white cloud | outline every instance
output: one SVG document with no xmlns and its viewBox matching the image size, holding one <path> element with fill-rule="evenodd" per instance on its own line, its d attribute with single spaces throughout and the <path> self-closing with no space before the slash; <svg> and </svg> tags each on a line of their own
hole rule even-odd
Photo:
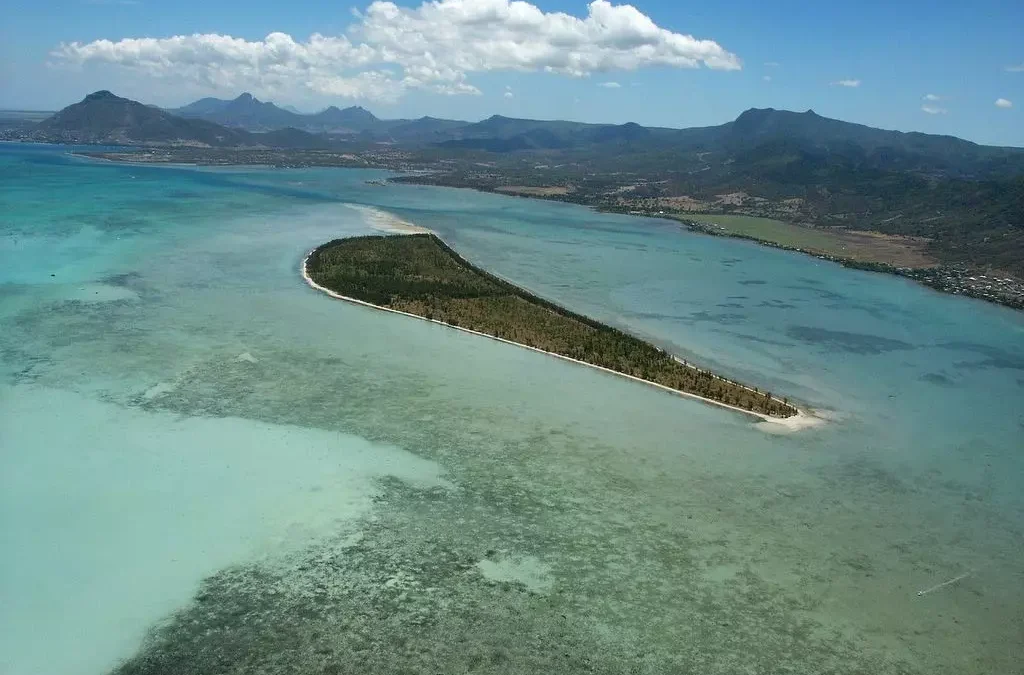
<svg viewBox="0 0 1024 675">
<path fill-rule="evenodd" d="M 601 82 L 598 86 L 611 89 L 616 89 L 621 88 L 621 84 L 617 82 L 613 81 L 607 81 L 605 82 Z"/>
<path fill-rule="evenodd" d="M 942 100 L 943 97 L 938 95 L 929 93 L 923 96 L 921 100 L 930 101 L 934 102 Z"/>
<path fill-rule="evenodd" d="M 995 105 L 1000 108 L 1008 109 L 1013 107 L 1013 103 L 1009 100 L 1004 98 L 999 98 L 995 101 Z"/>
<path fill-rule="evenodd" d="M 62 44 L 52 54 L 59 61 L 72 65 L 91 63 L 114 65 L 136 71 L 146 76 L 182 82 L 225 93 L 246 89 L 265 95 L 300 90 L 343 97 L 394 100 L 413 88 L 448 94 L 480 94 L 479 89 L 467 80 L 471 74 L 493 71 L 545 72 L 575 77 L 655 66 L 725 70 L 741 69 L 740 59 L 715 42 L 663 29 L 631 5 L 614 5 L 607 0 L 595 0 L 588 5 L 586 18 L 558 12 L 546 12 L 523 0 L 431 0 L 413 8 L 378 0 L 361 12 L 354 12 L 355 22 L 344 35 L 330 36 L 315 34 L 303 42 L 279 31 L 254 41 L 217 34 L 180 35 L 167 38 L 133 38 Z"/>
<path fill-rule="evenodd" d="M 835 81 L 830 84 L 851 88 L 856 88 L 860 86 L 862 80 L 856 79 L 845 79 L 841 80 Z"/>
<path fill-rule="evenodd" d="M 506 86 L 503 94 L 504 98 L 509 99 L 513 98 L 514 96 L 510 86 Z"/>
<path fill-rule="evenodd" d="M 1020 64 L 1005 66 L 1005 70 L 1008 72 L 1012 72 L 1016 73 L 1020 72 L 1024 72 L 1024 63 Z"/>
<path fill-rule="evenodd" d="M 780 63 L 776 61 L 768 61 L 764 63 L 764 66 L 772 68 L 779 67 Z"/>
<path fill-rule="evenodd" d="M 921 106 L 921 110 L 927 114 L 936 115 L 947 114 L 948 110 L 944 108 L 926 104 Z"/>
<path fill-rule="evenodd" d="M 764 75 L 763 77 L 762 75 L 762 80 L 766 82 L 770 82 L 772 79 L 772 77 L 768 75 Z"/>
</svg>

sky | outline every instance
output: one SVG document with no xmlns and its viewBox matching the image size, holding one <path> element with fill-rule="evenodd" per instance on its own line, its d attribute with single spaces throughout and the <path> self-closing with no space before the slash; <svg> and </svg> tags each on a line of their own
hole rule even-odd
<svg viewBox="0 0 1024 675">
<path fill-rule="evenodd" d="M 954 135 L 985 144 L 1024 146 L 1024 3 L 1020 0 L 878 0 L 807 2 L 636 0 L 632 6 L 613 0 L 405 0 L 348 4 L 321 0 L 204 0 L 5 0 L 0 37 L 0 108 L 48 110 L 61 108 L 98 89 L 170 108 L 204 96 L 232 98 L 246 90 L 263 99 L 313 112 L 329 105 L 361 105 L 383 118 L 434 116 L 477 121 L 490 115 L 679 127 L 721 124 L 752 107 L 815 111 L 822 115 L 883 128 Z"/>
</svg>

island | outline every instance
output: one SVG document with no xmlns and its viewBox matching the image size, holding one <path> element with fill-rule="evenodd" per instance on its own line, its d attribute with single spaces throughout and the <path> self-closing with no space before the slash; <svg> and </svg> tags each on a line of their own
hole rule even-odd
<svg viewBox="0 0 1024 675">
<path fill-rule="evenodd" d="M 781 419 L 798 416 L 798 409 L 784 400 L 694 366 L 641 339 L 550 302 L 471 264 L 433 233 L 361 236 L 331 241 L 313 250 L 303 261 L 303 276 L 311 286 L 338 298 L 423 319 L 556 356 L 762 418 Z"/>
</svg>

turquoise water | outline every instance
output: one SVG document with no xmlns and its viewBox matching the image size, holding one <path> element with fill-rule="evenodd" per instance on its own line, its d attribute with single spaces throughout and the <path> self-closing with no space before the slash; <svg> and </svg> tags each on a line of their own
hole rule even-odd
<svg viewBox="0 0 1024 675">
<path fill-rule="evenodd" d="M 670 222 L 597 214 L 581 208 L 456 190 L 366 184 L 381 172 L 121 166 L 72 158 L 63 147 L 0 146 L 0 673 L 46 674 L 233 672 L 639 672 L 1019 673 L 1024 627 L 1024 315 L 981 302 L 940 295 L 897 278 L 851 271 L 807 257 L 684 232 Z M 829 425 L 791 435 L 773 434 L 747 418 L 523 350 L 330 300 L 303 286 L 296 271 L 304 253 L 325 239 L 374 231 L 389 215 L 434 229 L 471 260 L 573 309 L 618 324 L 703 364 L 826 412 Z M 919 592 L 965 573 L 967 577 L 918 597 Z"/>
</svg>

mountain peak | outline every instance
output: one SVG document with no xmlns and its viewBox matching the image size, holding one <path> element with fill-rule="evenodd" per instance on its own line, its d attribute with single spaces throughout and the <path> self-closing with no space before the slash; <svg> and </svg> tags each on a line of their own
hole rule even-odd
<svg viewBox="0 0 1024 675">
<path fill-rule="evenodd" d="M 68 106 L 36 125 L 35 130 L 39 137 L 47 140 L 58 139 L 62 142 L 72 141 L 81 143 L 173 145 L 185 142 L 207 146 L 231 146 L 240 144 L 246 139 L 242 135 L 208 122 L 179 117 L 156 107 L 151 107 L 130 99 L 118 97 L 105 89 L 88 95 L 81 102 Z"/>
<path fill-rule="evenodd" d="M 248 92 L 244 92 L 238 96 L 235 101 L 240 103 L 244 103 L 259 102 L 252 94 Z"/>
<path fill-rule="evenodd" d="M 83 102 L 99 101 L 104 100 L 116 100 L 120 98 L 118 97 L 108 90 L 100 90 L 87 95 L 83 100 Z"/>
<path fill-rule="evenodd" d="M 779 111 L 771 107 L 767 108 L 750 108 L 744 111 L 737 117 L 737 121 L 746 118 L 760 118 L 767 117 L 779 112 L 786 112 L 784 111 Z"/>
</svg>

